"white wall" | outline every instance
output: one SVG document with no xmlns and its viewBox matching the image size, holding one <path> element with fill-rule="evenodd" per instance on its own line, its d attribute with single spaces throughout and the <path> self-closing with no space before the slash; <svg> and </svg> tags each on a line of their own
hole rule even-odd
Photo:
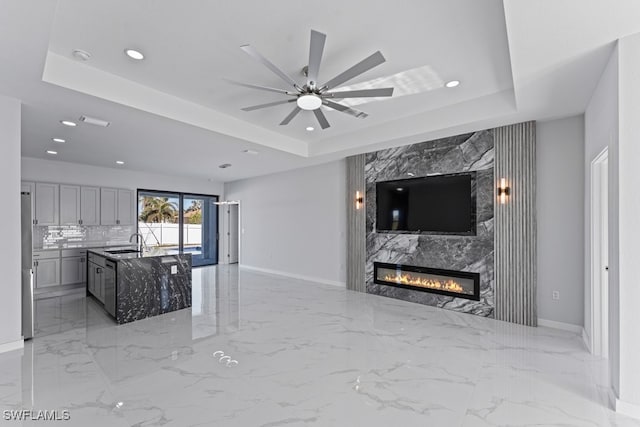
<svg viewBox="0 0 640 427">
<path fill-rule="evenodd" d="M 536 130 L 537 136 L 537 249 L 537 292 L 538 318 L 582 326 L 584 315 L 584 233 L 583 218 L 584 196 L 584 117 L 580 116 L 551 121 L 538 122 Z M 560 291 L 560 300 L 552 300 L 552 291 Z"/>
<path fill-rule="evenodd" d="M 280 272 L 326 282 L 345 284 L 346 277 L 345 268 L 346 229 L 346 162 L 341 160 L 336 162 L 260 177 L 225 184 L 226 200 L 240 200 L 241 241 L 240 263 L 244 266 Z"/>
<path fill-rule="evenodd" d="M 617 47 L 613 52 L 586 109 L 585 116 L 585 151 L 584 164 L 585 202 L 584 206 L 585 218 L 584 228 L 585 242 L 584 258 L 585 262 L 585 331 L 590 334 L 592 322 L 591 311 L 590 277 L 591 273 L 591 221 L 590 174 L 591 162 L 608 146 L 609 194 L 609 352 L 610 373 L 612 386 L 617 396 L 619 392 L 619 336 L 618 327 L 619 323 L 618 264 L 618 130 L 618 51 Z"/>
<path fill-rule="evenodd" d="M 0 184 L 3 191 L 3 206 L 0 210 L 0 234 L 2 238 L 0 261 L 0 269 L 2 273 L 0 307 L 0 345 L 21 340 L 21 236 L 20 227 L 21 215 L 20 180 L 21 122 L 21 105 L 19 100 L 0 96 L 0 143 L 2 147 L 2 155 L 0 155 Z"/>
<path fill-rule="evenodd" d="M 619 216 L 619 271 L 619 399 L 623 403 L 619 406 L 634 405 L 633 412 L 627 408 L 620 408 L 624 412 L 631 412 L 635 417 L 640 417 L 640 341 L 638 331 L 640 316 L 638 312 L 638 301 L 640 301 L 640 281 L 638 271 L 640 256 L 640 166 L 640 55 L 640 33 L 619 40 L 618 48 L 619 58 L 619 87 L 618 103 L 619 109 L 618 170 L 619 180 L 618 184 L 619 198 L 618 202 Z"/>
<path fill-rule="evenodd" d="M 207 181 L 209 180 L 133 171 L 124 168 L 120 169 L 99 167 L 74 163 L 23 157 L 22 162 L 22 180 L 52 182 L 135 189 L 160 190 L 195 193 L 222 196 L 223 188 L 222 183 Z"/>
</svg>

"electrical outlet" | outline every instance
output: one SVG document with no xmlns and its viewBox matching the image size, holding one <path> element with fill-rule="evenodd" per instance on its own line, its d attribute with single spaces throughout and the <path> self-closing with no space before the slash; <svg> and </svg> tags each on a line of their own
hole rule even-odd
<svg viewBox="0 0 640 427">
<path fill-rule="evenodd" d="M 178 268 L 177 270 L 177 265 L 172 265 L 171 268 L 171 273 L 172 275 L 177 274 Z"/>
<path fill-rule="evenodd" d="M 553 291 L 552 294 L 552 299 L 555 300 L 560 300 L 560 295 L 559 291 Z"/>
</svg>

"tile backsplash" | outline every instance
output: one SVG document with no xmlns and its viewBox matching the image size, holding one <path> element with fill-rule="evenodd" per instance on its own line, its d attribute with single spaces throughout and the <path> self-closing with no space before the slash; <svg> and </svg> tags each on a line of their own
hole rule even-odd
<svg viewBox="0 0 640 427">
<path fill-rule="evenodd" d="M 35 226 L 33 229 L 33 248 L 50 248 L 76 244 L 89 245 L 94 245 L 118 243 L 128 242 L 130 236 L 136 232 L 136 226 L 89 226 L 74 225 L 70 226 Z"/>
</svg>

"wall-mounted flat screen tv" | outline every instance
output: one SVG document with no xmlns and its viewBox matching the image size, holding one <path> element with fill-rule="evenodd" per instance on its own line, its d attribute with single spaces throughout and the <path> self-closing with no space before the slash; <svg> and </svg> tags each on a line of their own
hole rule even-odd
<svg viewBox="0 0 640 427">
<path fill-rule="evenodd" d="M 469 172 L 381 182 L 376 183 L 376 229 L 380 231 L 393 232 L 414 232 L 434 234 L 476 235 L 476 205 L 475 188 L 476 172 Z"/>
</svg>

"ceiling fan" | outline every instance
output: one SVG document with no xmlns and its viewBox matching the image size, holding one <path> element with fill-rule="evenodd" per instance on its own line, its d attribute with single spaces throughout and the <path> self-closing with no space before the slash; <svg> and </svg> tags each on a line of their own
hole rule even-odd
<svg viewBox="0 0 640 427">
<path fill-rule="evenodd" d="M 270 70 L 290 86 L 289 90 L 244 83 L 228 80 L 231 83 L 249 88 L 273 92 L 288 95 L 289 99 L 242 108 L 243 111 L 252 111 L 264 108 L 295 102 L 296 106 L 284 119 L 279 125 L 287 125 L 302 110 L 312 111 L 323 130 L 331 126 L 320 108 L 324 106 L 358 118 L 364 118 L 368 116 L 365 112 L 359 111 L 342 104 L 332 101 L 347 98 L 379 97 L 387 97 L 392 96 L 394 87 L 371 89 L 340 91 L 334 92 L 335 88 L 369 70 L 385 62 L 385 59 L 380 51 L 376 52 L 320 86 L 317 82 L 321 61 L 327 35 L 311 29 L 310 48 L 308 65 L 303 70 L 307 78 L 306 84 L 301 85 L 271 62 L 250 45 L 244 45 L 240 47 L 247 54 Z"/>
</svg>

